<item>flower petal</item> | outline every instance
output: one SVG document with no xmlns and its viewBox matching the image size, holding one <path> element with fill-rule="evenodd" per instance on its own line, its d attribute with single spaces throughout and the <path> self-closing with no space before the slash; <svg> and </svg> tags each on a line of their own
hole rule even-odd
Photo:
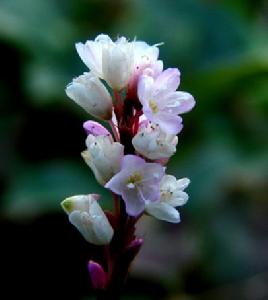
<svg viewBox="0 0 268 300">
<path fill-rule="evenodd" d="M 103 135 L 108 136 L 110 135 L 110 132 L 103 126 L 99 123 L 91 120 L 89 120 L 83 123 L 83 127 L 85 130 L 87 134 L 91 134 L 95 136 Z"/>
<path fill-rule="evenodd" d="M 128 175 L 126 172 L 122 171 L 121 171 L 115 175 L 105 184 L 105 188 L 107 188 L 114 192 L 115 193 L 121 196 L 122 190 L 125 186 L 125 182 Z"/>
<path fill-rule="evenodd" d="M 181 206 L 185 204 L 188 201 L 189 197 L 187 193 L 182 191 L 177 191 L 175 190 L 170 198 L 168 202 L 168 204 L 174 207 Z"/>
<path fill-rule="evenodd" d="M 75 226 L 78 230 L 89 243 L 94 243 L 95 241 L 95 235 L 93 229 L 92 223 L 88 214 L 88 213 L 80 211 L 73 211 L 69 216 L 69 220 L 71 224 Z"/>
<path fill-rule="evenodd" d="M 97 76 L 101 78 L 102 78 L 102 44 L 100 43 L 95 42 L 91 41 L 87 41 L 85 44 L 79 43 L 76 44 L 76 49 L 81 59 L 88 68 Z"/>
<path fill-rule="evenodd" d="M 147 105 L 148 107 L 148 103 L 151 99 L 152 94 L 152 90 L 154 82 L 153 78 L 149 76 L 144 75 L 142 76 L 141 76 L 138 82 L 138 91 L 137 89 L 139 99 L 143 106 Z"/>
<path fill-rule="evenodd" d="M 162 111 L 158 113 L 154 120 L 154 122 L 159 124 L 160 128 L 164 131 L 170 134 L 177 134 L 181 131 L 183 126 L 182 123 L 182 118 L 176 115 L 170 114 L 164 111 Z"/>
<path fill-rule="evenodd" d="M 183 190 L 188 187 L 188 186 L 190 183 L 190 179 L 186 178 L 180 178 L 182 179 L 178 179 L 177 182 L 177 188 L 181 188 L 179 189 Z"/>
<path fill-rule="evenodd" d="M 178 211 L 173 207 L 169 205 L 166 203 L 161 202 L 159 203 L 151 203 L 146 205 L 146 212 L 151 215 L 157 218 L 158 219 L 166 221 L 173 223 L 179 223 L 180 221 L 180 215 Z"/>
<path fill-rule="evenodd" d="M 177 103 L 177 105 L 172 107 L 174 108 L 173 109 L 174 113 L 179 114 L 185 113 L 191 110 L 195 105 L 195 101 L 192 95 L 186 92 L 182 92 L 178 91 L 172 94 L 173 100 L 172 98 L 173 103 Z"/>
<path fill-rule="evenodd" d="M 160 73 L 160 74 L 156 79 L 154 84 L 158 89 L 162 89 L 171 91 L 175 91 L 178 87 L 180 83 L 180 71 L 176 68 L 169 68 Z"/>
<path fill-rule="evenodd" d="M 121 164 L 121 168 L 129 171 L 129 174 L 132 170 L 136 170 L 136 169 L 144 166 L 145 164 L 145 160 L 140 157 L 139 157 L 135 155 L 125 155 L 122 159 Z"/>
<path fill-rule="evenodd" d="M 143 197 L 142 199 L 142 195 L 138 189 L 139 188 L 134 188 L 132 189 L 125 189 L 122 194 L 122 197 L 125 202 L 126 208 L 126 212 L 131 216 L 136 216 L 143 212 L 145 207 L 145 203 Z"/>
</svg>

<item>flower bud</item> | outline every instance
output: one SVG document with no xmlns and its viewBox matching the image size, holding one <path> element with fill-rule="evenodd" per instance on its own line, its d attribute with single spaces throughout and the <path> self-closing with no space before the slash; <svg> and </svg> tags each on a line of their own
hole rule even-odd
<svg viewBox="0 0 268 300">
<path fill-rule="evenodd" d="M 130 259 L 133 260 L 140 250 L 144 242 L 145 241 L 141 238 L 137 238 L 135 239 L 130 243 L 126 249 L 127 254 L 128 254 Z"/>
<path fill-rule="evenodd" d="M 92 170 L 96 178 L 101 185 L 103 185 L 113 177 L 120 169 L 120 162 L 123 155 L 124 147 L 120 143 L 111 141 L 111 139 L 107 136 L 96 136 L 89 134 L 86 140 L 87 150 L 82 152 L 82 156 L 86 162 Z"/>
<path fill-rule="evenodd" d="M 134 137 L 132 141 L 134 147 L 137 152 L 143 155 L 143 156 L 152 160 L 160 159 L 164 158 L 168 158 L 173 155 L 176 151 L 176 147 L 178 142 L 178 137 L 173 134 L 169 134 L 160 129 L 160 127 L 149 123 L 149 124 L 145 126 L 141 126 L 139 131 Z"/>
<path fill-rule="evenodd" d="M 90 276 L 92 287 L 95 290 L 100 291 L 104 289 L 106 285 L 107 281 L 107 275 L 103 269 L 101 265 L 91 260 L 88 264 L 88 269 Z"/>
<path fill-rule="evenodd" d="M 95 136 L 103 135 L 106 136 L 110 136 L 110 132 L 103 126 L 100 123 L 93 121 L 90 120 L 83 123 L 83 127 L 88 135 L 91 134 Z"/>
<path fill-rule="evenodd" d="M 130 265 L 135 258 L 136 256 L 139 252 L 142 246 L 144 241 L 140 238 L 135 238 L 137 239 L 132 240 L 129 245 L 125 248 L 121 255 L 120 260 L 120 267 L 118 270 L 119 272 L 116 274 L 121 277 L 120 275 L 120 271 L 122 272 L 121 274 L 125 274 L 123 273 L 128 271 Z"/>
<path fill-rule="evenodd" d="M 66 213 L 69 215 L 69 220 L 80 232 L 86 240 L 90 243 L 97 245 L 102 245 L 109 244 L 113 236 L 114 231 L 102 209 L 99 205 L 97 201 L 100 196 L 95 194 L 91 194 L 89 195 L 79 195 L 67 198 L 61 203 L 61 205 Z"/>
<path fill-rule="evenodd" d="M 98 118 L 106 120 L 110 120 L 112 116 L 112 99 L 108 91 L 101 81 L 97 77 L 91 73 L 84 73 L 84 74 L 74 79 L 72 83 L 69 84 L 66 88 L 66 94 L 74 101 L 83 108 L 90 114 Z"/>
</svg>

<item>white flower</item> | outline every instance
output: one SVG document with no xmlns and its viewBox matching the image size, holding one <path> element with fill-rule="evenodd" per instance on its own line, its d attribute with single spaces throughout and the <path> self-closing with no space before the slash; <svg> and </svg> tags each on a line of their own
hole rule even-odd
<svg viewBox="0 0 268 300">
<path fill-rule="evenodd" d="M 160 188 L 161 192 L 160 202 L 156 203 L 147 203 L 145 210 L 148 214 L 153 216 L 161 220 L 167 221 L 172 223 L 176 223 L 180 222 L 180 216 L 179 212 L 175 208 L 175 207 L 184 205 L 188 199 L 188 194 L 183 190 L 188 186 L 190 182 L 189 178 L 184 178 L 177 180 L 174 176 L 170 175 L 165 175 L 162 180 L 160 184 Z"/>
<path fill-rule="evenodd" d="M 131 43 L 129 43 L 125 37 L 120 37 L 114 43 L 108 35 L 100 34 L 102 35 L 98 35 L 94 41 L 87 41 L 85 44 L 79 43 L 76 44 L 76 48 L 78 53 L 82 60 L 95 75 L 105 80 L 112 88 L 116 90 L 120 90 L 127 86 L 129 80 L 132 74 L 134 69 L 134 65 L 133 48 Z"/>
<path fill-rule="evenodd" d="M 101 81 L 93 74 L 91 73 L 86 73 L 72 80 L 74 81 L 66 87 L 66 94 L 79 105 L 83 108 L 90 114 L 96 117 L 101 119 L 110 120 L 112 116 L 112 99 L 108 91 Z"/>
<path fill-rule="evenodd" d="M 98 245 L 102 245 L 109 244 L 113 236 L 114 231 L 102 209 L 99 205 L 97 201 L 100 196 L 95 194 L 91 194 L 89 195 L 79 195 L 71 197 L 65 199 L 61 204 L 64 210 L 69 216 L 69 220 L 80 232 L 87 241 L 93 244 Z"/>
<path fill-rule="evenodd" d="M 137 152 L 143 155 L 143 156 L 152 160 L 166 158 L 168 158 L 173 155 L 176 151 L 176 146 L 178 142 L 178 138 L 176 135 L 172 134 L 165 133 L 159 126 L 152 124 L 148 123 L 147 126 L 142 126 L 139 131 L 134 137 L 132 141 L 134 147 Z"/>
<path fill-rule="evenodd" d="M 113 177 L 120 169 L 120 162 L 123 155 L 124 149 L 123 145 L 117 142 L 112 142 L 109 136 L 96 136 L 89 134 L 86 140 L 87 150 L 82 152 L 82 156 L 86 162 L 92 170 L 96 178 L 101 185 L 103 185 Z"/>
</svg>

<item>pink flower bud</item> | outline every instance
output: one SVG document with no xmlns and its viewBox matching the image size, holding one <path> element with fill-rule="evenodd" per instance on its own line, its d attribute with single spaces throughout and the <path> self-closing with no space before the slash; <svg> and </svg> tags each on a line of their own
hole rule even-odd
<svg viewBox="0 0 268 300">
<path fill-rule="evenodd" d="M 90 260 L 88 264 L 88 269 L 90 276 L 92 287 L 95 290 L 102 290 L 105 288 L 107 281 L 107 275 L 103 269 L 101 265 L 91 260 Z"/>
<path fill-rule="evenodd" d="M 126 251 L 128 251 L 133 257 L 134 258 L 138 253 L 140 249 L 143 244 L 144 240 L 141 238 L 137 238 L 133 240 L 129 245 L 130 246 L 128 246 Z"/>
<path fill-rule="evenodd" d="M 142 246 L 144 241 L 140 238 L 136 238 L 131 242 L 130 243 L 126 248 L 124 254 L 123 252 L 123 256 L 122 260 L 124 263 L 126 268 L 129 268 L 129 266 L 135 258 L 136 256 L 139 252 Z"/>
<path fill-rule="evenodd" d="M 110 135 L 110 132 L 103 126 L 100 123 L 93 121 L 90 120 L 83 123 L 83 127 L 85 130 L 87 134 L 91 134 L 95 136 L 103 135 L 108 136 Z"/>
</svg>

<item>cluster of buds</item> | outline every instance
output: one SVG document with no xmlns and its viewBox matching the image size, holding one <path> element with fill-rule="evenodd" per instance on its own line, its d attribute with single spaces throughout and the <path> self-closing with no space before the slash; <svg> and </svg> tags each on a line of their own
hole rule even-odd
<svg viewBox="0 0 268 300">
<path fill-rule="evenodd" d="M 81 233 L 88 242 L 96 245 L 105 246 L 106 256 L 101 263 L 90 260 L 88 267 L 93 288 L 102 292 L 116 290 L 124 282 L 129 266 L 141 247 L 143 240 L 136 237 L 135 232 L 135 224 L 144 213 L 159 219 L 174 223 L 180 222 L 180 214 L 176 208 L 186 203 L 189 197 L 184 190 L 189 184 L 189 178 L 176 179 L 174 176 L 166 174 L 166 166 L 171 156 L 175 153 L 178 140 L 177 134 L 182 130 L 182 119 L 180 115 L 192 109 L 195 104 L 194 98 L 187 92 L 177 91 L 180 83 L 180 71 L 176 68 L 163 69 L 163 63 L 159 58 L 159 44 L 151 46 L 141 41 L 128 41 L 124 36 L 112 41 L 109 36 L 101 34 L 94 40 L 76 44 L 76 50 L 89 71 L 74 79 L 66 88 L 67 95 L 90 114 L 98 119 L 105 121 L 111 127 L 111 132 L 98 122 L 88 120 L 83 126 L 87 134 L 86 143 L 86 150 L 82 152 L 82 156 L 100 184 L 111 191 L 114 204 L 114 212 L 104 212 L 100 205 L 100 195 L 92 194 L 69 197 L 62 202 L 62 207 L 69 216 L 69 220 Z"/>
</svg>

